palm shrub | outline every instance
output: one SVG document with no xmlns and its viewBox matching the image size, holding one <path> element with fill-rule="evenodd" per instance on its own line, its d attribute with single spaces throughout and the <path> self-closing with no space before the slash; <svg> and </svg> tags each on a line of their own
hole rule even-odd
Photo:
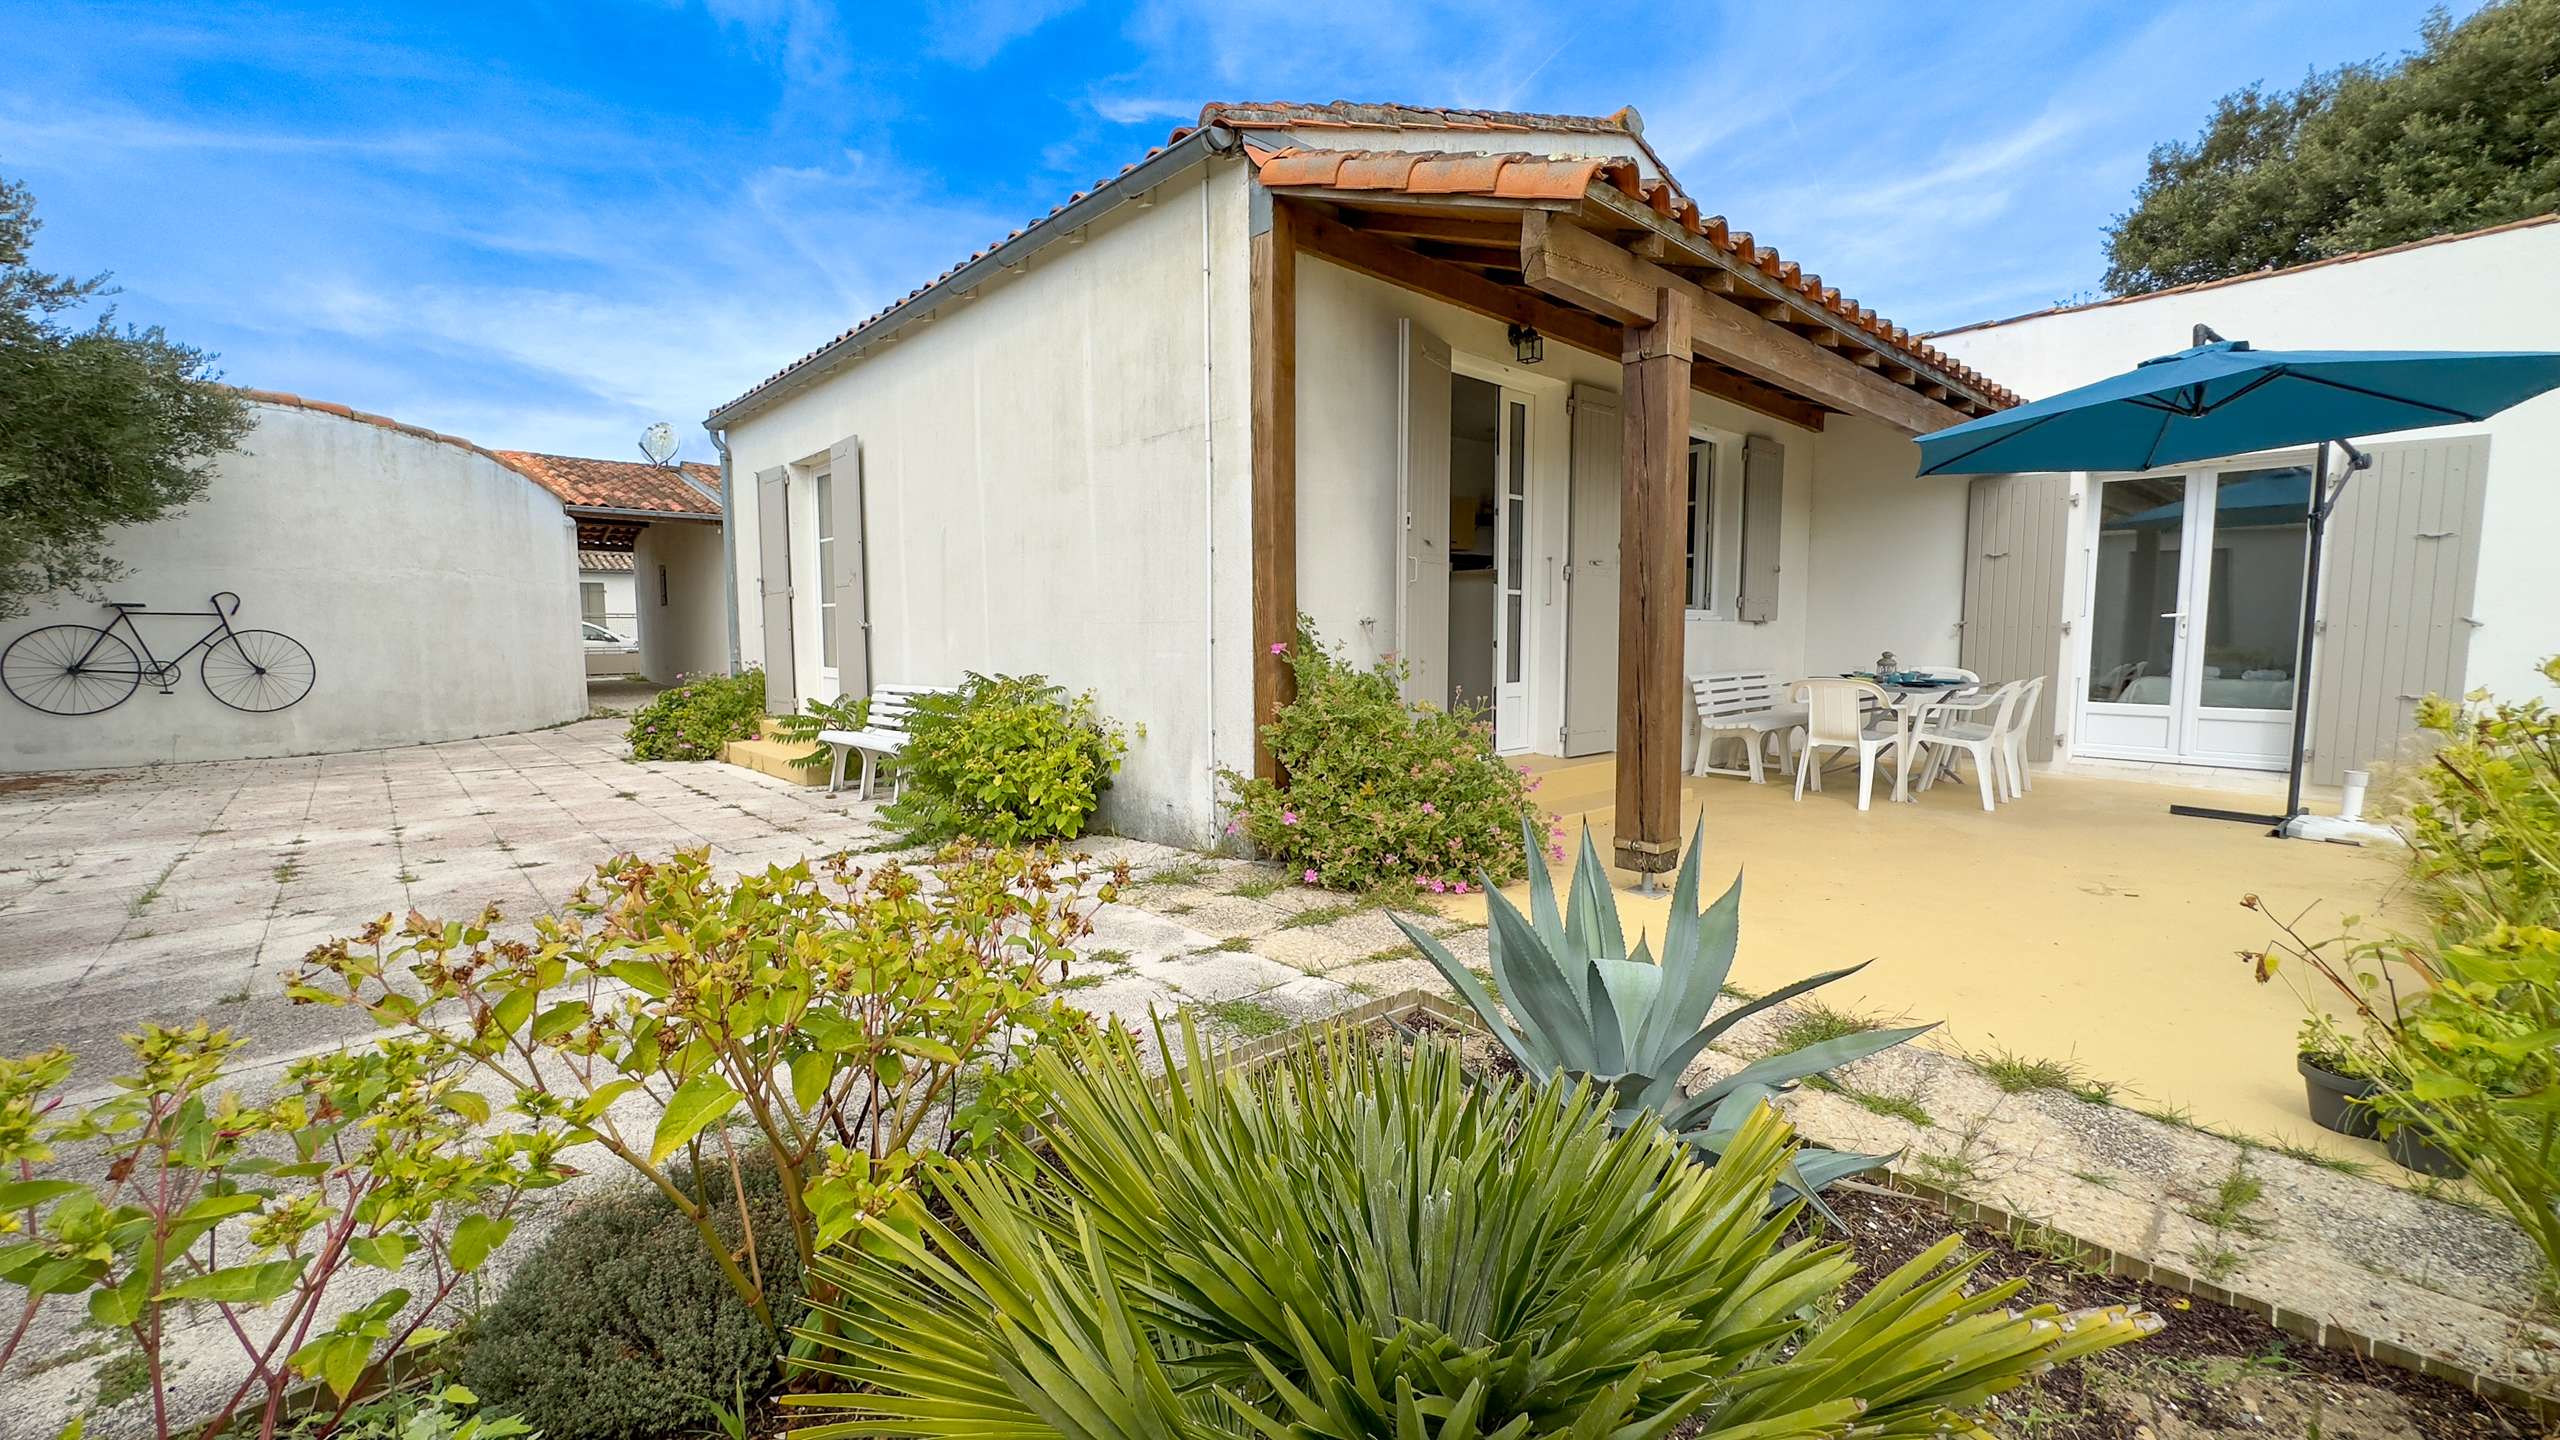
<svg viewBox="0 0 2560 1440">
<path fill-rule="evenodd" d="M 1402 696 L 1403 665 L 1390 661 L 1362 670 L 1322 643 L 1302 618 L 1296 643 L 1286 650 L 1297 693 L 1261 732 L 1282 773 L 1276 780 L 1222 771 L 1233 800 L 1233 829 L 1312 884 L 1359 893 L 1389 886 L 1465 893 L 1479 876 L 1508 881 L 1520 872 L 1511 837 L 1539 813 L 1528 797 L 1536 782 L 1495 754 L 1491 723 L 1482 713 L 1407 703 Z"/>
<path fill-rule="evenodd" d="M 1801 1206 L 1769 1207 L 1795 1147 L 1784 1120 L 1757 1106 L 1712 1168 L 1657 1125 L 1616 1126 L 1588 1081 L 1472 1077 L 1454 1045 L 1426 1040 L 1408 1057 L 1371 1037 L 1339 1031 L 1304 1044 L 1256 1075 L 1225 1074 L 1186 1028 L 1182 1062 L 1151 1078 L 1134 1041 L 1116 1030 L 1035 1062 L 1057 1099 L 1038 1176 L 967 1161 L 935 1164 L 929 1181 L 948 1218 L 912 1196 L 876 1245 L 833 1251 L 815 1263 L 843 1296 L 814 1368 L 850 1388 L 784 1398 L 842 1413 L 798 1436 L 1267 1437 L 1271 1440 L 1661 1437 L 1672 1432 L 1737 1436 L 1919 1436 L 1971 1430 L 1980 1406 L 2041 1368 L 2137 1339 L 2157 1320 L 2120 1309 L 2064 1315 L 2048 1304 L 2012 1310 L 2022 1281 L 1972 1288 L 1974 1265 L 1949 1238 L 1842 1306 L 1855 1267 L 1844 1245 L 1787 1236 Z"/>
<path fill-rule="evenodd" d="M 717 758 L 726 742 L 756 738 L 765 712 L 765 687 L 762 669 L 748 669 L 735 676 L 707 675 L 693 677 L 657 694 L 630 717 L 625 733 L 632 759 L 641 761 L 703 761 Z"/>
<path fill-rule="evenodd" d="M 829 771 L 834 757 L 830 747 L 818 744 L 819 734 L 829 730 L 858 731 L 866 728 L 869 706 L 868 696 L 841 696 L 833 701 L 807 699 L 799 713 L 775 719 L 772 729 L 776 739 L 809 747 L 805 753 L 790 758 L 787 762 L 792 768 L 813 774 Z"/>
<path fill-rule="evenodd" d="M 1524 1071 L 1542 1080 L 1561 1075 L 1588 1080 L 1610 1099 L 1613 1121 L 1624 1127 L 1648 1116 L 1710 1155 L 1722 1153 L 1753 1109 L 1803 1080 L 1914 1038 L 1933 1026 L 1881 1029 L 1837 1037 L 1758 1061 L 1688 1092 L 1681 1089 L 1682 1074 L 1709 1045 L 1744 1019 L 1865 968 L 1863 964 L 1811 976 L 1708 1018 L 1730 972 L 1738 942 L 1740 877 L 1704 911 L 1698 907 L 1703 819 L 1677 876 L 1661 956 L 1652 956 L 1645 936 L 1628 955 L 1609 878 L 1586 827 L 1566 906 L 1561 912 L 1536 834 L 1523 826 L 1531 910 L 1528 916 L 1487 883 L 1492 976 L 1511 1006 L 1508 1017 L 1479 979 L 1431 933 L 1397 916 L 1401 930 L 1435 965 Z M 1884 1164 L 1890 1156 L 1816 1149 L 1795 1160 L 1789 1187 L 1811 1194 L 1836 1179 Z"/>
<path fill-rule="evenodd" d="M 970 673 L 954 693 L 916 696 L 899 765 L 905 774 L 900 796 L 883 814 L 916 842 L 966 837 L 1001 845 L 1081 836 L 1128 747 L 1125 733 L 1101 714 L 1091 691 L 1073 695 L 1039 675 L 991 676 Z"/>
</svg>

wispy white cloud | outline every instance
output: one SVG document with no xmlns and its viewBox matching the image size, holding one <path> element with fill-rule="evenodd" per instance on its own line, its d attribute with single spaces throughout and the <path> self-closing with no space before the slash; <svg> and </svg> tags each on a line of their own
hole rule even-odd
<svg viewBox="0 0 2560 1440">
<path fill-rule="evenodd" d="M 1078 7 L 1082 0 L 937 0 L 929 9 L 932 37 L 929 52 L 939 58 L 970 67 L 983 66 L 1012 43 L 1033 33 L 1051 20 Z"/>
<path fill-rule="evenodd" d="M 1143 95 L 1095 95 L 1088 97 L 1087 104 L 1101 118 L 1114 124 L 1135 124 L 1150 120 L 1188 121 L 1196 116 L 1204 101 L 1192 99 Z"/>
</svg>

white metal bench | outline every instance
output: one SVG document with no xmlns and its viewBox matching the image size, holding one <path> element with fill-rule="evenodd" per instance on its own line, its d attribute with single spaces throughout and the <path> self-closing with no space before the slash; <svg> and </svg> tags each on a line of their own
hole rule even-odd
<svg viewBox="0 0 2560 1440">
<path fill-rule="evenodd" d="M 833 750 L 828 791 L 832 794 L 840 790 L 849 755 L 861 755 L 860 798 L 869 799 L 881 769 L 894 766 L 905 747 L 917 697 L 955 693 L 951 687 L 904 685 L 875 686 L 869 700 L 864 730 L 824 730 L 815 738 Z M 893 773 L 891 800 L 897 799 L 903 789 L 903 773 Z"/>
<path fill-rule="evenodd" d="M 1785 701 L 1784 688 L 1769 672 L 1722 672 L 1694 676 L 1690 678 L 1700 731 L 1692 774 L 1703 776 L 1713 774 L 1747 777 L 1754 783 L 1765 783 L 1762 759 L 1765 748 L 1784 773 L 1793 751 L 1800 746 L 1808 712 L 1805 706 Z M 1744 764 L 1738 767 L 1712 764 L 1715 747 L 1736 741 L 1742 743 Z"/>
</svg>

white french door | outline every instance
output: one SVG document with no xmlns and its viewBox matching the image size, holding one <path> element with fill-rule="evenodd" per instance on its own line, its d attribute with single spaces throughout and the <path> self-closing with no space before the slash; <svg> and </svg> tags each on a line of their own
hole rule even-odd
<svg viewBox="0 0 2560 1440">
<path fill-rule="evenodd" d="M 2089 661 L 2077 750 L 2090 755 L 2282 770 L 2290 756 L 2312 478 L 2308 465 L 2263 466 L 2132 476 L 2100 483 L 2090 539 Z"/>
</svg>

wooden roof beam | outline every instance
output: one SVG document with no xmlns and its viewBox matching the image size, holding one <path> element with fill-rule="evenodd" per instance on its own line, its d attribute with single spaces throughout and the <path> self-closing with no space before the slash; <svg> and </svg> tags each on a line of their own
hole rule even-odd
<svg viewBox="0 0 2560 1440">
<path fill-rule="evenodd" d="M 1842 357 L 1570 222 L 1542 212 L 1523 217 L 1521 270 L 1528 285 L 1623 324 L 1649 324 L 1657 309 L 1656 292 L 1671 290 L 1690 302 L 1694 353 L 1829 408 L 1867 416 L 1914 436 L 1960 423 L 1962 416 L 1874 373 L 1842 362 Z"/>
</svg>

